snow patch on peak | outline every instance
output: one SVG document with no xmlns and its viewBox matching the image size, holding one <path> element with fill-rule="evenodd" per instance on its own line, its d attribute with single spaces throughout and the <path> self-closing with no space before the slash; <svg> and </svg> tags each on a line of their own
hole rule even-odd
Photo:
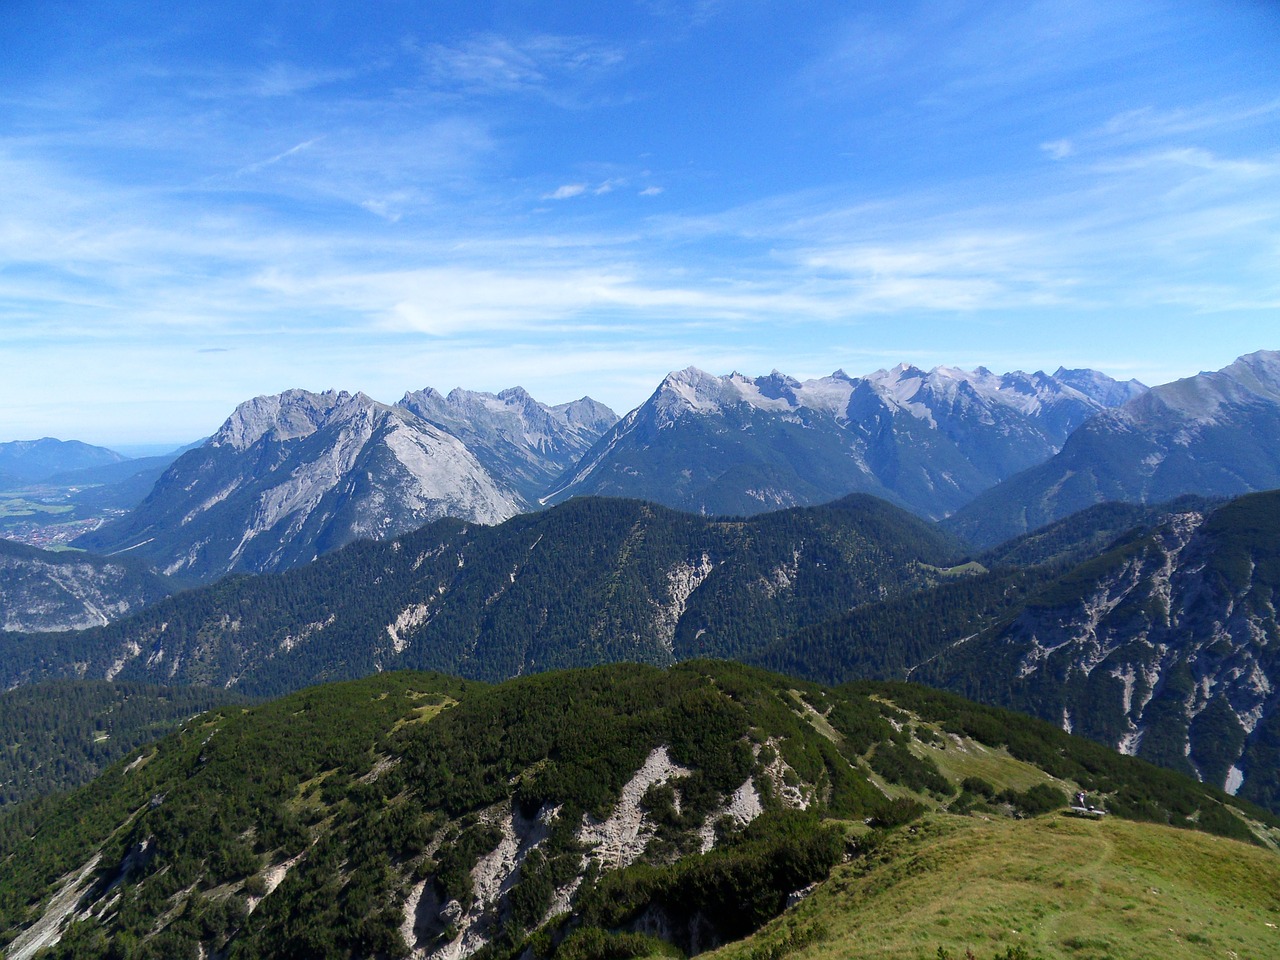
<svg viewBox="0 0 1280 960">
<path fill-rule="evenodd" d="M 982 366 L 970 371 L 956 367 L 940 365 L 927 372 L 908 364 L 900 364 L 889 370 L 879 370 L 865 378 L 890 405 L 936 425 L 935 417 L 942 408 L 999 407 L 1009 408 L 1026 417 L 1034 418 L 1065 403 L 1089 412 L 1101 410 L 1105 405 L 1102 401 L 1068 383 L 1040 371 L 1030 374 L 1020 371 L 997 374 Z"/>
</svg>

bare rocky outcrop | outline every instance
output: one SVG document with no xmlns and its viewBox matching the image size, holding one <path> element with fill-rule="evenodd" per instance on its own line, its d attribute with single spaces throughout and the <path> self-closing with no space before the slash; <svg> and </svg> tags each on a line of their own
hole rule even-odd
<svg viewBox="0 0 1280 960">
<path fill-rule="evenodd" d="M 471 871 L 472 901 L 466 908 L 456 900 L 444 901 L 433 884 L 423 880 L 409 890 L 405 904 L 405 919 L 401 931 L 416 960 L 463 960 L 488 944 L 506 918 L 506 897 L 520 880 L 522 867 L 531 853 L 545 842 L 561 808 L 545 808 L 532 817 L 524 817 L 516 804 L 504 803 L 483 813 L 481 819 L 499 829 L 501 836 L 495 847 L 480 858 Z M 610 814 L 601 820 L 585 814 L 575 837 L 585 850 L 583 862 L 594 861 L 605 871 L 625 868 L 641 859 L 657 831 L 643 807 L 643 796 L 655 785 L 675 783 L 692 772 L 672 760 L 668 747 L 658 746 L 622 788 Z M 727 818 L 741 828 L 763 813 L 763 804 L 752 780 L 748 779 L 722 802 L 699 829 L 703 852 L 715 846 L 715 823 Z M 581 872 L 556 892 L 543 920 L 570 910 L 581 881 Z M 643 930 L 664 920 L 653 912 L 637 919 L 635 928 Z M 795 787 L 785 787 L 787 803 L 800 807 L 807 801 Z M 792 778 L 780 759 L 774 763 L 779 781 Z M 685 932 L 681 938 L 698 940 L 697 931 Z"/>
<path fill-rule="evenodd" d="M 62 928 L 76 913 L 80 899 L 91 884 L 94 873 L 101 859 L 100 854 L 95 854 L 81 869 L 65 877 L 63 885 L 50 901 L 40 919 L 30 927 L 22 932 L 8 947 L 7 960 L 28 960 L 41 950 L 54 945 L 60 940 Z"/>
<path fill-rule="evenodd" d="M 162 578 L 121 562 L 75 553 L 54 553 L 0 539 L 0 630 L 22 632 L 58 632 L 104 626 L 172 593 L 175 588 Z"/>
<path fill-rule="evenodd" d="M 708 553 L 703 552 L 696 563 L 689 561 L 677 564 L 667 572 L 667 584 L 668 600 L 666 604 L 654 603 L 655 609 L 654 627 L 658 641 L 668 654 L 674 655 L 674 639 L 678 625 L 686 610 L 689 599 L 714 570 L 715 566 Z"/>
<path fill-rule="evenodd" d="M 750 823 L 764 812 L 761 799 L 753 781 L 749 778 L 718 808 L 709 816 L 699 830 L 701 844 L 700 849 L 703 853 L 709 852 L 715 846 L 717 825 L 725 820 L 735 828 L 740 829 Z"/>
<path fill-rule="evenodd" d="M 485 812 L 484 819 L 500 829 L 501 837 L 494 849 L 483 855 L 471 870 L 472 903 L 466 908 L 456 900 L 443 901 L 434 885 L 426 881 L 414 886 L 406 900 L 402 932 L 415 960 L 462 960 L 489 943 L 501 920 L 503 900 L 518 881 L 520 868 L 530 853 L 547 839 L 550 825 L 559 813 L 559 807 L 545 808 L 532 817 L 523 816 L 517 804 L 505 803 Z"/>
<path fill-rule="evenodd" d="M 639 858 L 656 831 L 642 809 L 641 800 L 650 787 L 668 782 L 688 775 L 691 771 L 673 762 L 665 745 L 653 750 L 642 766 L 623 788 L 613 811 L 605 821 L 598 822 L 586 815 L 578 839 L 593 848 L 593 855 L 606 869 L 615 869 L 627 866 Z"/>
</svg>

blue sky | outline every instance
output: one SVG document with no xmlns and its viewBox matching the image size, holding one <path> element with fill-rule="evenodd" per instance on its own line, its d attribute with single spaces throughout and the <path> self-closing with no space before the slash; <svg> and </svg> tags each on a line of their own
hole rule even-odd
<svg viewBox="0 0 1280 960">
<path fill-rule="evenodd" d="M 239 400 L 292 387 L 360 390 L 388 403 L 421 386 L 496 390 L 518 383 L 552 404 L 590 394 L 623 412 L 642 401 L 667 371 L 694 363 L 713 372 L 863 373 L 903 361 L 1005 370 L 1087 366 L 1153 383 L 1223 366 L 1241 353 L 1280 346 L 1280 4 L 1247 0 L 837 3 L 771 0 L 570 2 L 170 3 L 7 0 L 0 32 L 0 441 L 51 435 L 110 444 L 186 441 L 213 431 Z"/>
</svg>

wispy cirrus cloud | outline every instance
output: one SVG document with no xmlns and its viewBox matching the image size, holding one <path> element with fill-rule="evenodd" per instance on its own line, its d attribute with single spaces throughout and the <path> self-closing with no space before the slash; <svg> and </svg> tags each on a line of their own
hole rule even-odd
<svg viewBox="0 0 1280 960">
<path fill-rule="evenodd" d="M 1184 137 L 1213 130 L 1219 131 L 1280 116 L 1280 98 L 1258 102 L 1236 96 L 1226 99 L 1162 110 L 1149 105 L 1117 113 L 1085 136 L 1109 142 L 1140 142 L 1173 137 Z"/>
<path fill-rule="evenodd" d="M 831 322 L 897 312 L 975 312 L 1088 304 L 1117 296 L 1109 287 L 1123 271 L 1125 299 L 1178 302 L 1200 310 L 1210 288 L 1234 304 L 1252 299 L 1216 287 L 1163 283 L 1159 269 L 1135 266 L 1137 253 L 1176 262 L 1203 256 L 1206 237 L 1262 240 L 1273 227 L 1280 199 L 1274 189 L 1258 194 L 1258 173 L 1270 169 L 1262 158 L 1190 155 L 1093 168 L 1088 183 L 1063 181 L 1056 197 L 940 208 L 935 197 L 842 207 L 829 193 L 787 195 L 697 218 L 674 216 L 603 233 L 577 228 L 551 235 L 489 224 L 479 233 L 427 223 L 398 238 L 333 222 L 318 231 L 304 224 L 266 227 L 244 212 L 202 217 L 193 231 L 185 203 L 165 195 L 125 195 L 10 160 L 8 183 L 24 183 L 24 198 L 14 195 L 0 239 L 0 251 L 26 271 L 0 282 L 0 295 L 12 300 L 111 304 L 149 323 L 251 324 L 268 317 L 334 315 L 333 330 L 417 331 L 445 337 L 487 330 L 548 330 L 662 317 L 664 323 Z M 1166 207 L 1152 201 L 1172 191 L 1193 189 L 1202 193 L 1204 202 Z M 568 199 L 588 193 L 588 184 L 574 182 L 548 195 Z M 371 212 L 396 223 L 394 210 L 369 201 Z"/>
<path fill-rule="evenodd" d="M 625 57 L 620 49 L 588 38 L 545 34 L 521 37 L 487 34 L 453 44 L 431 43 L 420 49 L 427 79 L 435 87 L 467 94 L 492 96 L 516 94 L 536 95 L 567 106 L 576 103 L 574 91 L 596 81 L 623 63 Z"/>
<path fill-rule="evenodd" d="M 189 412 L 169 371 L 180 370 L 221 413 L 243 396 L 292 385 L 355 387 L 388 394 L 448 375 L 459 385 L 495 389 L 517 380 L 556 400 L 548 370 L 573 371 L 574 387 L 621 407 L 638 400 L 671 365 L 777 367 L 801 375 L 848 363 L 1087 363 L 1109 354 L 1112 369 L 1172 369 L 1176 342 L 1214 349 L 1258 337 L 1280 296 L 1275 260 L 1280 223 L 1275 75 L 1247 59 L 1267 47 L 1234 26 L 1214 41 L 1237 58 L 1226 72 L 1196 46 L 1223 21 L 1203 21 L 1206 3 L 1156 1 L 1151 11 L 1090 0 L 843 7 L 808 18 L 785 17 L 775 4 L 653 0 L 652 15 L 579 16 L 527 3 L 503 19 L 484 6 L 390 11 L 391 30 L 354 8 L 320 30 L 303 11 L 223 10 L 216 32 L 188 22 L 105 47 L 106 20 L 85 25 L 88 42 L 57 61 L 61 41 L 39 41 L 11 63 L 15 83 L 0 91 L 0 339 L 12 360 L 7 392 L 47 389 L 31 370 L 75 369 L 74 390 L 132 382 L 135 399 L 164 395 Z M 7 422 L 32 423 L 39 412 L 26 407 Z"/>
<path fill-rule="evenodd" d="M 297 144 L 264 160 L 249 164 L 236 171 L 235 176 L 244 176 L 250 174 L 257 173 L 266 168 L 313 147 L 321 138 L 315 137 Z"/>
<path fill-rule="evenodd" d="M 1054 160 L 1062 160 L 1073 155 L 1076 149 L 1071 140 L 1065 138 L 1043 143 L 1040 145 L 1041 149 Z"/>
<path fill-rule="evenodd" d="M 1212 152 L 1197 144 L 1207 135 L 1223 136 L 1280 119 L 1280 99 L 1260 101 L 1234 97 L 1162 110 L 1149 106 L 1122 111 L 1095 125 L 1040 144 L 1041 150 L 1055 161 L 1075 157 L 1089 162 L 1108 156 L 1140 159 L 1164 152 L 1168 156 L 1182 155 L 1191 160 L 1197 157 L 1209 158 Z"/>
<path fill-rule="evenodd" d="M 247 74 L 241 89 L 255 96 L 272 98 L 293 96 L 313 91 L 325 86 L 349 80 L 359 75 L 361 71 L 354 69 L 316 69 L 286 62 L 277 62 Z"/>
</svg>

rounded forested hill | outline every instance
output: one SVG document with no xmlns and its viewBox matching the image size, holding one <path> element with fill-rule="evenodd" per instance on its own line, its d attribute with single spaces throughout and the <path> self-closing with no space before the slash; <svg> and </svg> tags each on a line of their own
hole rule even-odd
<svg viewBox="0 0 1280 960">
<path fill-rule="evenodd" d="M 52 957 L 369 957 L 465 957 L 581 960 L 691 954 L 758 934 L 760 950 L 848 950 L 857 917 L 838 905 L 845 891 L 910 893 L 903 880 L 927 876 L 936 892 L 963 887 L 1004 842 L 1022 871 L 1003 878 L 1022 896 L 1006 917 L 1044 957 L 1066 957 L 1076 930 L 1039 922 L 1073 900 L 1076 880 L 1063 890 L 1055 845 L 1044 834 L 1124 837 L 1125 850 L 1158 846 L 1168 859 L 1141 867 L 1144 886 L 1175 884 L 1181 851 L 1201 863 L 1206 843 L 1177 837 L 1212 836 L 1221 856 L 1252 865 L 1257 884 L 1280 876 L 1274 849 L 1280 823 L 1238 800 L 1022 717 L 909 685 L 877 684 L 827 688 L 729 663 L 694 661 L 665 670 L 633 664 L 546 673 L 491 686 L 435 674 L 399 672 L 304 690 L 255 708 L 220 708 L 124 760 L 84 790 L 21 807 L 0 818 L 0 930 L 10 958 L 25 960 L 44 944 Z M 1211 894 L 1258 925 L 1280 905 L 1273 891 L 1249 883 L 1232 894 L 1215 882 Z M 953 934 L 922 916 L 925 955 L 963 955 L 972 926 L 967 918 Z M 981 857 L 939 856 L 933 841 L 971 829 Z M 822 916 L 786 908 L 809 891 Z M 1060 812 L 1074 801 L 1087 819 L 1065 827 Z M 1017 822 L 1028 828 L 994 835 L 988 825 Z M 1153 926 L 1164 918 L 1146 909 L 1134 915 Z M 1126 835 L 1097 819 L 1135 824 Z M 1102 912 L 1119 924 L 1120 906 Z"/>
</svg>

